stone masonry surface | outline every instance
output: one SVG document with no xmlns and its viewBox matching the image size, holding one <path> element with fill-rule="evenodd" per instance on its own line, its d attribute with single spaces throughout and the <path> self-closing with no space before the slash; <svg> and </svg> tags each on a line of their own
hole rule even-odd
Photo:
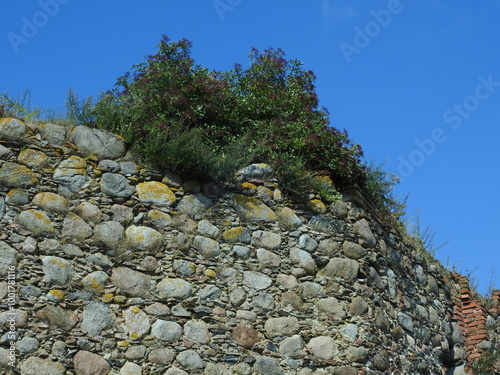
<svg viewBox="0 0 500 375">
<path fill-rule="evenodd" d="M 256 164 L 241 170 L 236 177 L 242 186 L 231 191 L 211 182 L 183 181 L 170 172 L 162 173 L 142 167 L 128 153 L 122 140 L 110 133 L 81 127 L 73 130 L 51 124 L 26 124 L 16 119 L 0 119 L 0 374 L 153 375 L 203 374 L 208 375 L 297 374 L 301 375 L 464 374 L 468 363 L 478 357 L 483 349 L 497 345 L 498 332 L 488 332 L 488 327 L 498 327 L 499 291 L 495 292 L 491 306 L 483 306 L 471 292 L 464 277 L 449 272 L 405 243 L 394 229 L 384 227 L 360 201 L 345 193 L 342 201 L 326 202 L 314 194 L 303 202 L 292 202 L 283 197 L 268 165 Z"/>
</svg>

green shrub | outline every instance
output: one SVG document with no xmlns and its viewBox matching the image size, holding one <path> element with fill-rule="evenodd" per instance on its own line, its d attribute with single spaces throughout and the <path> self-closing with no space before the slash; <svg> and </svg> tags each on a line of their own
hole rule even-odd
<svg viewBox="0 0 500 375">
<path fill-rule="evenodd" d="M 499 364 L 500 357 L 500 353 L 494 349 L 490 349 L 482 353 L 481 356 L 472 363 L 471 367 L 474 375 L 489 375 L 499 373 L 495 371 L 500 370 Z"/>
<path fill-rule="evenodd" d="M 230 180 L 237 169 L 252 161 L 267 162 L 275 168 L 283 184 L 292 190 L 303 191 L 308 170 L 328 170 L 339 185 L 363 182 L 365 172 L 360 160 L 362 153 L 360 146 L 351 142 L 346 133 L 330 127 L 327 110 L 319 108 L 314 86 L 315 78 L 313 72 L 302 70 L 300 61 L 286 59 L 283 51 L 270 49 L 261 53 L 254 48 L 250 54 L 250 66 L 245 70 L 238 64 L 229 72 L 214 72 L 195 64 L 190 55 L 191 43 L 185 39 L 174 43 L 164 36 L 154 55 L 148 56 L 146 61 L 134 66 L 131 72 L 118 79 L 114 89 L 101 95 L 92 113 L 96 125 L 121 135 L 143 159 L 160 169 L 170 169 L 181 173 Z"/>
</svg>

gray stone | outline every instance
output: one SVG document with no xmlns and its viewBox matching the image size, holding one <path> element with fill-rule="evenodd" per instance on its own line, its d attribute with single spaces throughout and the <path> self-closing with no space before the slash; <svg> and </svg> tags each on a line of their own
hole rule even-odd
<svg viewBox="0 0 500 375">
<path fill-rule="evenodd" d="M 123 175 L 114 173 L 103 173 L 100 184 L 100 188 L 103 193 L 111 197 L 118 198 L 129 198 L 133 194 L 135 189 L 129 184 L 127 179 Z"/>
<path fill-rule="evenodd" d="M 182 181 L 180 177 L 176 174 L 170 171 L 166 171 L 168 172 L 165 172 L 164 176 L 161 182 L 172 188 L 179 189 L 182 185 Z"/>
<path fill-rule="evenodd" d="M 353 225 L 353 227 L 355 231 L 361 238 L 362 245 L 365 247 L 372 248 L 376 245 L 376 240 L 370 228 L 368 221 L 365 219 L 361 219 Z"/>
<path fill-rule="evenodd" d="M 50 359 L 44 359 L 33 356 L 25 360 L 20 366 L 21 374 L 26 375 L 62 375 L 66 374 L 66 369 L 64 365 L 60 363 L 51 361 Z"/>
<path fill-rule="evenodd" d="M 233 373 L 226 365 L 222 364 L 208 363 L 204 371 L 204 375 L 233 375 Z"/>
<path fill-rule="evenodd" d="M 316 242 L 313 238 L 306 234 L 299 236 L 299 246 L 301 249 L 311 253 L 312 252 L 313 252 L 317 249 L 318 245 L 317 240 Z"/>
<path fill-rule="evenodd" d="M 292 358 L 296 359 L 303 358 L 306 354 L 304 349 L 305 345 L 303 338 L 299 335 L 293 335 L 293 336 L 286 338 L 280 343 L 279 348 L 279 352 L 283 355 Z"/>
<path fill-rule="evenodd" d="M 28 167 L 38 171 L 44 170 L 46 168 L 50 167 L 51 161 L 49 157 L 44 153 L 40 151 L 29 148 L 22 150 L 19 154 L 17 159 L 18 163 L 25 165 Z"/>
<path fill-rule="evenodd" d="M 405 329 L 411 333 L 415 332 L 414 331 L 414 324 L 412 318 L 406 314 L 401 312 L 398 312 L 397 315 L 398 321 L 404 329 Z"/>
<path fill-rule="evenodd" d="M 0 185 L 12 188 L 28 188 L 32 187 L 37 184 L 39 180 L 35 173 L 29 168 L 23 165 L 11 162 L 5 162 L 0 169 Z"/>
<path fill-rule="evenodd" d="M 247 228 L 239 226 L 239 227 L 232 228 L 227 230 L 223 232 L 223 237 L 226 242 L 231 243 L 235 243 L 250 244 L 251 240 L 251 234 L 249 230 Z"/>
<path fill-rule="evenodd" d="M 292 230 L 290 231 L 296 230 L 304 225 L 303 224 L 303 223 L 293 210 L 287 207 L 284 207 L 277 213 L 280 224 L 284 226 L 287 230 Z"/>
<path fill-rule="evenodd" d="M 63 221 L 62 238 L 67 239 L 78 242 L 82 242 L 92 236 L 93 232 L 91 227 L 80 217 L 74 213 L 70 212 Z"/>
<path fill-rule="evenodd" d="M 109 280 L 109 276 L 103 271 L 95 271 L 85 276 L 81 281 L 82 285 L 86 288 L 96 292 L 97 293 L 103 293 L 104 289 L 107 284 Z"/>
<path fill-rule="evenodd" d="M 203 300 L 210 299 L 214 300 L 218 300 L 220 297 L 222 293 L 220 289 L 214 285 L 208 285 L 204 287 L 198 292 L 199 299 Z"/>
<path fill-rule="evenodd" d="M 148 356 L 148 361 L 152 363 L 163 365 L 167 365 L 171 363 L 175 359 L 175 355 L 174 351 L 166 348 L 162 348 L 158 349 L 152 349 Z"/>
<path fill-rule="evenodd" d="M 370 270 L 367 278 L 367 282 L 369 286 L 375 289 L 380 291 L 384 290 L 385 286 L 384 282 L 383 281 L 377 271 L 372 267 L 370 267 Z"/>
<path fill-rule="evenodd" d="M 67 204 L 68 206 L 67 200 L 63 197 L 57 194 L 49 192 L 43 192 L 36 194 L 32 201 L 32 204 L 46 211 L 57 213 L 61 214 L 67 212 Z"/>
<path fill-rule="evenodd" d="M 281 237 L 279 234 L 261 230 L 257 230 L 252 233 L 252 240 L 251 242 L 254 247 L 261 247 L 267 249 L 278 249 L 281 243 Z"/>
<path fill-rule="evenodd" d="M 335 257 L 331 259 L 327 265 L 321 270 L 318 273 L 319 276 L 329 277 L 333 278 L 336 277 L 340 277 L 349 282 L 353 282 L 357 277 L 359 269 L 359 264 L 356 260 L 340 258 Z"/>
<path fill-rule="evenodd" d="M 274 299 L 272 295 L 268 293 L 259 293 L 258 295 L 253 298 L 252 303 L 256 311 L 260 311 L 267 312 L 273 310 L 275 307 L 275 303 Z"/>
<path fill-rule="evenodd" d="M 340 250 L 340 247 L 338 242 L 330 238 L 323 240 L 319 242 L 318 249 L 317 249 L 320 253 L 331 257 L 338 254 Z"/>
<path fill-rule="evenodd" d="M 58 234 L 53 224 L 50 219 L 43 211 L 35 210 L 30 209 L 22 212 L 15 217 L 15 222 L 22 226 L 23 228 L 32 233 L 33 237 L 41 237 L 39 236 L 48 237 Z"/>
<path fill-rule="evenodd" d="M 353 316 L 361 316 L 368 312 L 369 307 L 365 300 L 360 296 L 356 296 L 358 297 L 353 298 L 350 304 L 349 313 Z"/>
<path fill-rule="evenodd" d="M 13 155 L 13 151 L 8 148 L 0 144 L 0 160 L 7 160 L 11 158 Z"/>
<path fill-rule="evenodd" d="M 167 305 L 157 302 L 147 306 L 145 309 L 146 312 L 151 315 L 158 317 L 163 316 L 170 315 L 170 309 Z"/>
<path fill-rule="evenodd" d="M 104 159 L 105 160 L 100 160 L 98 164 L 98 169 L 99 169 L 104 172 L 109 172 L 113 173 L 120 172 L 120 164 L 114 160 Z"/>
<path fill-rule="evenodd" d="M 249 323 L 244 321 L 238 324 L 232 331 L 232 338 L 237 344 L 242 346 L 246 348 L 252 348 L 256 343 L 260 341 L 259 332 Z"/>
<path fill-rule="evenodd" d="M 135 250 L 146 251 L 154 251 L 158 252 L 161 251 L 163 244 L 163 238 L 162 234 L 155 230 L 151 228 L 143 226 L 131 226 L 126 229 L 125 233 L 127 242 L 130 247 Z"/>
<path fill-rule="evenodd" d="M 302 297 L 305 299 L 315 298 L 316 297 L 322 292 L 323 288 L 319 283 L 307 281 L 301 284 L 302 293 Z"/>
<path fill-rule="evenodd" d="M 452 322 L 451 325 L 451 344 L 454 345 L 458 344 L 462 344 L 464 343 L 464 339 L 461 328 L 457 322 Z"/>
<path fill-rule="evenodd" d="M 176 367 L 171 367 L 166 371 L 164 375 L 189 375 L 188 373 Z"/>
<path fill-rule="evenodd" d="M 73 211 L 88 223 L 93 224 L 99 223 L 103 221 L 103 215 L 98 206 L 89 202 L 84 201 L 77 206 Z"/>
<path fill-rule="evenodd" d="M 210 259 L 215 258 L 219 255 L 221 251 L 219 243 L 217 241 L 207 237 L 199 236 L 195 236 L 193 243 L 193 245 L 200 253 L 204 258 Z"/>
<path fill-rule="evenodd" d="M 294 248 L 290 249 L 290 259 L 293 264 L 305 270 L 306 274 L 312 274 L 316 273 L 317 267 L 315 262 L 310 253 L 304 250 L 299 249 L 294 247 Z"/>
<path fill-rule="evenodd" d="M 206 344 L 210 343 L 211 339 L 211 335 L 209 331 L 206 323 L 200 320 L 190 320 L 184 324 L 184 337 L 186 340 L 202 344 Z"/>
<path fill-rule="evenodd" d="M 185 195 L 177 205 L 177 210 L 181 213 L 189 215 L 194 217 L 194 216 L 203 214 L 207 210 L 214 204 L 212 200 L 204 195 L 200 193 L 199 194 L 189 195 Z"/>
<path fill-rule="evenodd" d="M 166 278 L 157 284 L 156 289 L 160 297 L 164 299 L 167 299 L 171 298 L 181 300 L 188 298 L 190 296 L 192 289 L 190 283 L 182 279 Z"/>
<path fill-rule="evenodd" d="M 299 329 L 299 320 L 295 317 L 282 317 L 278 318 L 269 318 L 265 323 L 264 327 L 268 336 L 272 338 L 279 336 L 291 336 L 297 333 Z"/>
<path fill-rule="evenodd" d="M 332 316 L 336 319 L 340 320 L 346 317 L 346 313 L 342 306 L 336 298 L 332 297 L 321 299 L 316 302 L 318 309 L 324 313 Z"/>
<path fill-rule="evenodd" d="M 207 220 L 201 220 L 198 224 L 198 233 L 202 236 L 203 236 L 215 239 L 219 234 L 219 229 Z"/>
<path fill-rule="evenodd" d="M 109 249 L 116 249 L 122 244 L 125 237 L 125 229 L 119 222 L 115 221 L 107 221 L 102 223 L 97 224 L 94 228 L 94 238 L 98 243 L 103 245 Z"/>
<path fill-rule="evenodd" d="M 355 243 L 349 241 L 345 241 L 342 247 L 343 252 L 346 257 L 348 258 L 355 259 L 359 259 L 365 256 L 367 251 L 366 250 L 366 249 L 359 245 Z"/>
<path fill-rule="evenodd" d="M 16 266 L 17 262 L 16 258 L 17 252 L 16 250 L 3 241 L 0 241 L 0 277 L 4 278 L 8 275 L 9 271 L 12 273 L 13 269 L 11 268 Z"/>
<path fill-rule="evenodd" d="M 255 198 L 239 194 L 235 194 L 233 197 L 235 211 L 239 215 L 242 220 L 253 223 L 274 222 L 277 220 L 277 215 L 266 205 L 260 201 Z"/>
<path fill-rule="evenodd" d="M 257 164 L 252 164 L 240 170 L 236 173 L 236 177 L 238 181 L 242 182 L 251 180 L 266 181 L 270 179 L 273 175 L 273 171 L 271 167 L 266 164 L 261 163 Z"/>
<path fill-rule="evenodd" d="M 135 163 L 130 161 L 119 162 L 120 168 L 121 175 L 122 174 L 128 176 L 138 176 L 139 174 L 140 167 Z"/>
<path fill-rule="evenodd" d="M 385 371 L 389 369 L 390 367 L 389 354 L 384 350 L 382 350 L 375 355 L 373 359 L 374 368 L 380 371 Z"/>
<path fill-rule="evenodd" d="M 101 356 L 84 350 L 79 350 L 73 358 L 73 364 L 77 375 L 106 375 L 110 372 L 111 368 L 110 364 Z"/>
<path fill-rule="evenodd" d="M 261 268 L 278 268 L 281 264 L 281 257 L 278 255 L 268 250 L 264 249 L 257 249 L 257 258 L 259 262 Z"/>
<path fill-rule="evenodd" d="M 61 162 L 54 172 L 53 179 L 61 186 L 74 193 L 78 192 L 80 190 L 89 186 L 91 180 L 87 173 L 87 164 L 85 160 L 77 156 L 72 156 Z"/>
<path fill-rule="evenodd" d="M 340 233 L 344 232 L 344 224 L 342 221 L 336 220 L 324 216 L 316 215 L 318 216 L 313 216 L 309 222 L 309 226 L 311 229 L 329 234 L 336 233 Z"/>
<path fill-rule="evenodd" d="M 173 269 L 176 275 L 179 276 L 190 276 L 196 273 L 196 266 L 193 262 L 181 259 L 175 259 L 173 263 Z"/>
<path fill-rule="evenodd" d="M 133 220 L 134 217 L 133 210 L 129 207 L 126 206 L 115 204 L 111 207 L 111 212 L 113 215 L 113 220 L 116 221 L 125 226 L 130 224 Z"/>
<path fill-rule="evenodd" d="M 337 346 L 335 341 L 332 337 L 328 336 L 319 336 L 311 339 L 307 345 L 308 348 L 311 352 L 314 357 L 325 360 L 331 360 L 337 355 L 338 351 Z"/>
<path fill-rule="evenodd" d="M 176 202 L 176 195 L 172 192 L 168 186 L 157 181 L 151 181 L 138 184 L 137 189 L 138 198 L 143 204 L 148 205 L 153 205 L 159 207 L 168 207 Z"/>
<path fill-rule="evenodd" d="M 286 289 L 293 289 L 297 287 L 298 286 L 298 282 L 296 277 L 292 275 L 280 274 L 278 274 L 276 278 L 276 283 L 277 285 Z"/>
<path fill-rule="evenodd" d="M 186 370 L 191 371 L 202 369 L 205 367 L 205 363 L 197 352 L 193 350 L 186 350 L 179 353 L 176 357 L 176 359 Z"/>
<path fill-rule="evenodd" d="M 54 355 L 59 359 L 65 359 L 68 354 L 68 349 L 66 343 L 62 341 L 58 340 L 57 339 L 52 346 L 52 354 Z"/>
<path fill-rule="evenodd" d="M 240 287 L 234 287 L 231 291 L 230 289 L 229 295 L 230 301 L 233 306 L 238 307 L 242 305 L 245 301 L 247 297 L 247 295 L 244 289 Z"/>
<path fill-rule="evenodd" d="M 358 327 L 354 324 L 349 324 L 351 323 L 347 324 L 339 330 L 339 331 L 343 337 L 347 340 L 351 342 L 355 341 L 358 335 Z"/>
<path fill-rule="evenodd" d="M 73 274 L 73 267 L 71 263 L 67 260 L 59 257 L 51 256 L 46 256 L 42 258 L 42 268 L 46 278 L 49 282 L 63 286 L 68 284 L 72 280 Z"/>
<path fill-rule="evenodd" d="M 125 324 L 127 328 L 131 339 L 139 339 L 149 332 L 151 325 L 148 317 L 146 313 L 136 306 L 133 306 L 124 311 L 123 316 L 124 316 Z"/>
<path fill-rule="evenodd" d="M 78 318 L 75 314 L 70 311 L 66 310 L 59 306 L 47 305 L 36 313 L 37 318 L 43 321 L 48 322 L 51 326 L 56 327 L 62 329 L 66 331 L 70 331 L 78 322 Z"/>
<path fill-rule="evenodd" d="M 151 285 L 151 277 L 145 274 L 131 269 L 126 267 L 118 267 L 113 269 L 111 277 L 111 283 L 119 288 L 121 292 L 129 296 L 136 297 L 141 297 L 145 295 L 150 291 Z"/>
<path fill-rule="evenodd" d="M 349 362 L 358 363 L 364 363 L 368 360 L 369 354 L 369 350 L 365 348 L 361 347 L 349 347 L 346 351 L 346 356 L 349 361 Z"/>
<path fill-rule="evenodd" d="M 25 124 L 25 123 L 17 119 L 11 118 L 2 118 L 0 121 L 0 138 L 1 140 L 17 142 L 24 143 L 28 141 L 28 129 Z"/>
<path fill-rule="evenodd" d="M 76 145 L 79 151 L 85 156 L 93 155 L 100 159 L 112 159 L 112 160 L 120 158 L 123 154 L 125 150 L 125 144 L 124 140 L 119 138 L 108 131 L 101 129 L 94 129 L 83 126 L 76 126 L 70 134 L 70 138 Z"/>
<path fill-rule="evenodd" d="M 285 373 L 279 362 L 275 359 L 271 357 L 258 357 L 255 364 L 254 369 L 258 374 L 265 375 L 281 375 L 285 374 Z"/>
<path fill-rule="evenodd" d="M 11 189 L 7 194 L 4 201 L 10 205 L 14 205 L 21 206 L 29 203 L 30 199 L 29 195 L 26 191 L 18 189 Z"/>
<path fill-rule="evenodd" d="M 173 343 L 177 342 L 181 339 L 183 331 L 182 327 L 178 323 L 171 321 L 169 321 L 158 319 L 153 324 L 151 328 L 151 334 L 158 339 L 165 342 L 169 343 Z"/>
<path fill-rule="evenodd" d="M 249 248 L 244 246 L 236 245 L 234 245 L 232 249 L 233 249 L 233 253 L 236 258 L 238 259 L 245 260 L 249 259 L 251 252 Z"/>
<path fill-rule="evenodd" d="M 92 301 L 85 307 L 83 312 L 81 326 L 82 331 L 94 335 L 100 335 L 102 331 L 114 327 L 116 319 L 116 317 L 108 305 L 99 301 Z"/>
<path fill-rule="evenodd" d="M 142 375 L 142 367 L 132 362 L 127 361 L 121 368 L 120 371 L 120 375 Z"/>
<path fill-rule="evenodd" d="M 43 137 L 47 140 L 50 145 L 62 145 L 66 142 L 66 138 L 67 132 L 66 127 L 59 125 L 49 123 L 41 125 L 39 129 Z"/>
<path fill-rule="evenodd" d="M 244 283 L 257 290 L 262 290 L 267 288 L 272 285 L 273 281 L 270 277 L 259 272 L 251 271 L 244 271 Z"/>
<path fill-rule="evenodd" d="M 16 346 L 17 350 L 22 353 L 32 353 L 36 351 L 39 347 L 40 343 L 36 338 L 32 337 L 25 337 L 18 341 L 17 340 Z"/>
</svg>

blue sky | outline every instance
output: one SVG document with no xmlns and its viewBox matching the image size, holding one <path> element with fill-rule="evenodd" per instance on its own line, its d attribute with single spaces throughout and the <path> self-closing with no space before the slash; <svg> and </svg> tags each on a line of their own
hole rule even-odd
<svg viewBox="0 0 500 375">
<path fill-rule="evenodd" d="M 474 276 L 480 280 L 479 290 L 485 293 L 492 267 L 496 267 L 495 285 L 500 288 L 500 232 L 498 187 L 500 183 L 498 145 L 500 138 L 500 1 L 400 0 L 349 1 L 345 0 L 151 0 L 147 1 L 41 0 L 37 1 L 3 1 L 0 5 L 2 20 L 0 27 L 0 90 L 15 96 L 30 88 L 33 104 L 63 110 L 65 97 L 70 85 L 82 98 L 111 88 L 117 78 L 154 51 L 163 33 L 175 40 L 186 38 L 194 42 L 193 55 L 197 63 L 214 70 L 228 70 L 237 62 L 246 64 L 251 48 L 282 48 L 289 58 L 298 58 L 317 75 L 317 91 L 322 104 L 330 109 L 332 126 L 347 129 L 351 138 L 362 145 L 368 158 L 384 163 L 387 171 L 400 175 L 403 181 L 395 190 L 403 197 L 409 194 L 409 214 L 419 211 L 423 225 L 433 228 L 435 245 L 451 240 L 435 254 L 444 263 L 455 265 L 464 273 L 477 269 Z"/>
</svg>

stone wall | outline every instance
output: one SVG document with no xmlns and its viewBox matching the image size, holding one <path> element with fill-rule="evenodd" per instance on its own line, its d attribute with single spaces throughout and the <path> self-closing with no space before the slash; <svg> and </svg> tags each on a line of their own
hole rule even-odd
<svg viewBox="0 0 500 375">
<path fill-rule="evenodd" d="M 212 375 L 241 374 L 359 375 L 366 374 L 463 374 L 469 342 L 464 340 L 463 323 L 473 324 L 456 305 L 464 306 L 463 285 L 439 264 L 429 261 L 401 239 L 395 230 L 382 227 L 356 194 L 344 194 L 344 199 L 331 204 L 314 195 L 304 202 L 288 202 L 283 196 L 267 165 L 252 165 L 239 172 L 240 188 L 230 192 L 213 182 L 182 181 L 175 175 L 141 168 L 128 154 L 122 139 L 104 131 L 80 127 L 68 132 L 66 128 L 50 124 L 27 125 L 15 119 L 1 119 L 0 124 L 0 256 L 0 366 L 5 373 L 39 374 L 203 374 Z"/>
</svg>

